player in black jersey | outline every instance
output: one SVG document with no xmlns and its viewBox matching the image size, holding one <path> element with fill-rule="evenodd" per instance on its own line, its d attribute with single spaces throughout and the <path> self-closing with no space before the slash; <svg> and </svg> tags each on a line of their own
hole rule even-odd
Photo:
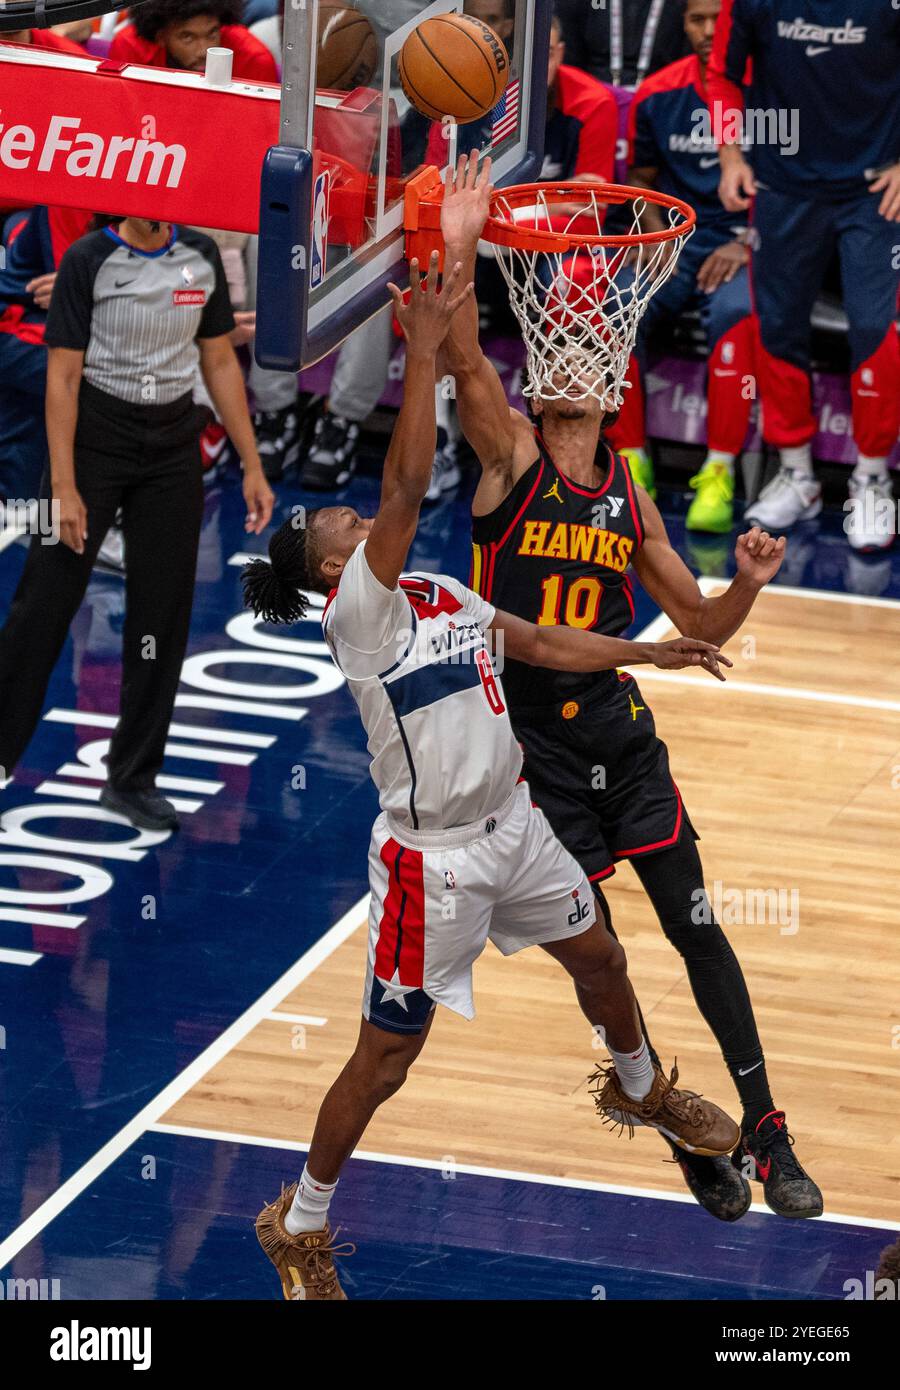
<svg viewBox="0 0 900 1390">
<path fill-rule="evenodd" d="M 594 677 L 562 675 L 506 662 L 503 675 L 510 713 L 525 754 L 524 776 L 558 837 L 585 868 L 609 927 L 609 910 L 600 886 L 621 859 L 630 859 L 668 938 L 683 957 L 698 1008 L 715 1036 L 743 1104 L 742 1139 L 731 1160 L 675 1156 L 692 1193 L 707 1210 L 724 1220 L 737 1220 L 750 1206 L 749 1176 L 762 1182 L 767 1205 L 783 1217 L 812 1217 L 822 1213 L 822 1194 L 793 1154 L 783 1111 L 775 1107 L 746 983 L 731 946 L 707 905 L 695 831 L 670 773 L 666 747 L 657 736 L 648 703 L 631 676 L 610 671 Z M 457 312 L 444 346 L 444 367 L 455 379 L 459 421 L 483 468 L 473 504 L 474 561 L 470 586 L 507 610 L 537 623 L 561 623 L 619 636 L 634 618 L 630 570 L 682 634 L 722 644 L 739 630 L 761 589 L 779 569 L 786 543 L 754 528 L 736 540 L 737 575 L 723 595 L 708 599 L 669 542 L 659 510 L 601 438 L 604 408 L 595 398 L 532 401 L 532 419 L 510 408 L 498 375 L 479 348 L 477 305 L 472 300 Z M 447 180 L 441 226 L 447 255 L 470 278 L 490 199 L 490 163 L 470 155 Z"/>
</svg>

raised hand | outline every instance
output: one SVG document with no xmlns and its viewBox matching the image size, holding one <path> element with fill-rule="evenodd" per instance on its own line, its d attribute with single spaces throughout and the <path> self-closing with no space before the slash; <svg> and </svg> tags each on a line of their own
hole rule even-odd
<svg viewBox="0 0 900 1390">
<path fill-rule="evenodd" d="M 721 681 L 726 680 L 720 666 L 732 667 L 733 663 L 721 653 L 717 645 L 694 638 L 680 637 L 663 643 L 652 644 L 651 654 L 653 664 L 659 668 L 673 670 L 693 666 L 700 666 Z"/>
<path fill-rule="evenodd" d="M 780 567 L 784 556 L 787 539 L 783 536 L 777 540 L 755 525 L 751 530 L 738 536 L 735 549 L 735 556 L 738 572 L 761 588 L 772 579 Z"/>
<path fill-rule="evenodd" d="M 474 293 L 471 281 L 460 290 L 462 266 L 458 260 L 443 277 L 443 288 L 439 287 L 439 257 L 436 251 L 431 254 L 427 275 L 421 280 L 418 260 L 413 259 L 410 264 L 410 290 L 407 297 L 394 283 L 387 285 L 394 302 L 395 314 L 406 339 L 409 352 L 433 356 L 446 336 L 453 314 Z"/>
<path fill-rule="evenodd" d="M 461 155 L 455 169 L 448 168 L 445 178 L 444 195 L 441 210 L 441 230 L 445 245 L 457 254 L 473 251 L 481 234 L 488 216 L 493 189 L 490 179 L 491 160 L 488 156 L 479 163 L 478 151 L 473 151 L 469 156 Z"/>
</svg>

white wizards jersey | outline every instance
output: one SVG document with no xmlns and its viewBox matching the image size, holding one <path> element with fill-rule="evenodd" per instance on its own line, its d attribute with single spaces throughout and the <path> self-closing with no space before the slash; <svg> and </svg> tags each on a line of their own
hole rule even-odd
<svg viewBox="0 0 900 1390">
<path fill-rule="evenodd" d="M 336 591 L 329 599 L 322 618 L 325 640 L 360 709 L 372 759 L 371 774 L 379 792 L 381 809 L 400 825 L 426 832 L 472 824 L 499 808 L 510 795 L 521 773 L 522 759 L 484 636 L 496 609 L 452 577 L 420 573 L 402 575 L 397 590 L 388 590 L 372 575 L 362 541 L 346 564 Z"/>
</svg>

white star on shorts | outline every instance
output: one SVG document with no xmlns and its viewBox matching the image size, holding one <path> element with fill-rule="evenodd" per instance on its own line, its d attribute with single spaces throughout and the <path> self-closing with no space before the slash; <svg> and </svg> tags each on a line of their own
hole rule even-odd
<svg viewBox="0 0 900 1390">
<path fill-rule="evenodd" d="M 376 976 L 375 978 L 382 987 L 384 992 L 381 1003 L 392 1002 L 398 1002 L 403 1009 L 409 1011 L 404 996 L 417 990 L 419 986 L 406 986 L 400 983 L 398 968 L 389 981 Z"/>
</svg>

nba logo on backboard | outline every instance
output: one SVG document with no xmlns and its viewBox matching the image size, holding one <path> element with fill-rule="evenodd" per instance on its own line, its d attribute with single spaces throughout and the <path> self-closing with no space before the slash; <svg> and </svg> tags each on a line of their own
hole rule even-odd
<svg viewBox="0 0 900 1390">
<path fill-rule="evenodd" d="M 324 280 L 326 256 L 329 206 L 330 180 L 330 171 L 325 169 L 317 177 L 314 184 L 313 201 L 311 261 L 310 274 L 310 287 L 314 288 Z"/>
</svg>

